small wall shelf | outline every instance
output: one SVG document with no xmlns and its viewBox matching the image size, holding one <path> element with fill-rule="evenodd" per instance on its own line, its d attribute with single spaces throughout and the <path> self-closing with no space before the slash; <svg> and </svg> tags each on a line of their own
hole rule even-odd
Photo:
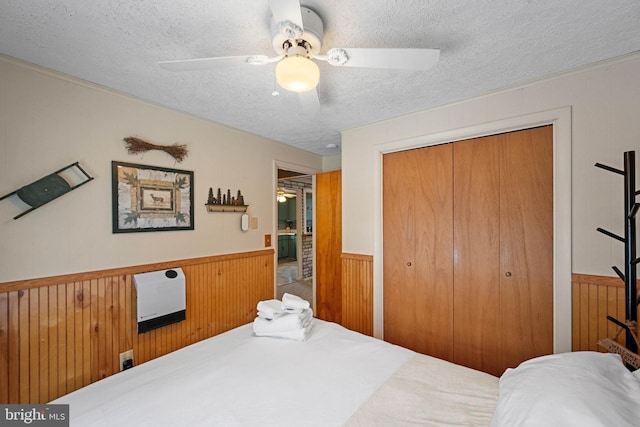
<svg viewBox="0 0 640 427">
<path fill-rule="evenodd" d="M 228 189 L 226 194 L 223 194 L 219 187 L 217 191 L 217 198 L 214 199 L 213 188 L 209 188 L 207 203 L 204 204 L 208 212 L 241 212 L 243 213 L 247 211 L 248 205 L 245 205 L 244 197 L 239 189 L 237 192 L 237 197 L 231 197 L 231 191 Z"/>
<path fill-rule="evenodd" d="M 243 212 L 243 213 L 247 211 L 248 205 L 231 205 L 209 204 L 204 204 L 208 212 Z"/>
</svg>

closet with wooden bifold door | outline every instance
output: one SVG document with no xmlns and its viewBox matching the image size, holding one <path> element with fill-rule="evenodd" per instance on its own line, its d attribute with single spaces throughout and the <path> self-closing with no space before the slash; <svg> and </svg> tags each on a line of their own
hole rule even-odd
<svg viewBox="0 0 640 427">
<path fill-rule="evenodd" d="M 383 158 L 383 292 L 384 340 L 498 376 L 508 367 L 514 367 L 524 360 L 553 352 L 553 131 L 551 125 L 387 154 Z"/>
</svg>

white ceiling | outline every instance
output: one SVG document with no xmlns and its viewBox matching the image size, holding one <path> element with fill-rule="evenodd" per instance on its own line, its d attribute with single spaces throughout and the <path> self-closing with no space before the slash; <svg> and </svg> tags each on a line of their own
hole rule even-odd
<svg viewBox="0 0 640 427">
<path fill-rule="evenodd" d="M 312 114 L 302 112 L 297 96 L 280 89 L 280 96 L 273 97 L 275 64 L 176 73 L 160 68 L 156 62 L 203 57 L 260 54 L 274 57 L 269 30 L 271 15 L 267 0 L 98 0 L 1 0 L 0 5 L 0 53 L 75 76 L 177 110 L 324 155 L 339 154 L 340 131 L 467 98 L 620 55 L 640 50 L 640 0 L 301 0 L 302 5 L 311 8 L 323 18 L 325 29 L 322 53 L 332 47 L 440 48 L 440 63 L 428 71 L 389 70 L 335 67 L 320 61 L 321 80 L 318 86 L 321 110 Z M 338 148 L 326 148 L 328 143 L 338 144 Z"/>
</svg>

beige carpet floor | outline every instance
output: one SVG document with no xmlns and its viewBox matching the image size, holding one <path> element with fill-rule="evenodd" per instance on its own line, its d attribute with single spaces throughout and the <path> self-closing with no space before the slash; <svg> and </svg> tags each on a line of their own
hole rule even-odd
<svg viewBox="0 0 640 427">
<path fill-rule="evenodd" d="M 297 281 L 297 262 L 295 261 L 278 262 L 278 282 L 276 298 L 281 299 L 283 294 L 286 293 L 293 294 L 310 302 L 311 306 L 313 306 L 313 292 L 312 279 Z"/>
</svg>

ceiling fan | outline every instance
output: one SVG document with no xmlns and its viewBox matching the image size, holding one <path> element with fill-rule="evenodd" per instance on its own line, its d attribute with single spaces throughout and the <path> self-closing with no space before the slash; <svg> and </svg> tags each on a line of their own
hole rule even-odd
<svg viewBox="0 0 640 427">
<path fill-rule="evenodd" d="M 296 197 L 296 193 L 291 193 L 289 192 L 285 189 L 281 187 L 278 187 L 277 192 L 277 200 L 278 202 L 283 203 L 288 199 L 286 198 L 294 198 Z"/>
<path fill-rule="evenodd" d="M 320 105 L 316 88 L 320 77 L 319 68 L 313 60 L 325 61 L 334 66 L 419 70 L 429 69 L 439 61 L 440 49 L 402 48 L 331 48 L 325 54 L 321 54 L 324 27 L 322 19 L 315 11 L 300 5 L 299 0 L 268 0 L 273 17 L 271 24 L 272 46 L 276 52 L 275 56 L 269 57 L 265 55 L 245 55 L 166 61 L 157 63 L 163 68 L 173 71 L 185 71 L 244 65 L 262 65 L 278 62 L 275 72 L 278 84 L 286 90 L 299 93 L 301 103 L 307 110 L 316 108 Z"/>
</svg>

